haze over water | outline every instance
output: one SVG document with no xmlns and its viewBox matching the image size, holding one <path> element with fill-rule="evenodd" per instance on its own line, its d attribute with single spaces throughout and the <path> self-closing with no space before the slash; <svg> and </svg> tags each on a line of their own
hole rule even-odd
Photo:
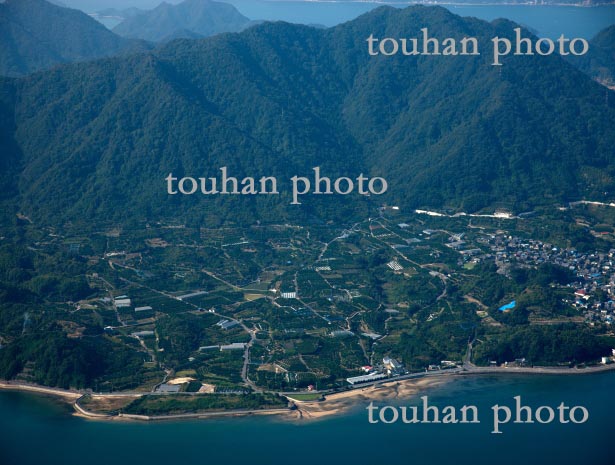
<svg viewBox="0 0 615 465">
<path fill-rule="evenodd" d="M 463 16 L 471 16 L 490 21 L 497 18 L 506 18 L 533 29 L 541 36 L 557 38 L 563 33 L 568 36 L 590 38 L 606 27 L 615 23 L 615 5 L 587 8 L 577 7 L 541 5 L 537 6 L 523 5 L 487 5 L 483 6 L 444 6 L 454 13 Z M 340 2 L 317 2 L 250 0 L 225 0 L 234 5 L 243 14 L 251 19 L 280 20 L 299 23 L 331 26 L 350 20 L 383 4 L 384 3 L 354 2 L 350 3 Z M 405 7 L 410 4 L 397 4 L 393 6 Z"/>
<path fill-rule="evenodd" d="M 449 10 L 462 16 L 471 16 L 490 21 L 497 18 L 506 18 L 533 29 L 540 36 L 556 38 L 563 33 L 571 37 L 591 38 L 598 32 L 608 26 L 615 23 L 615 4 L 588 8 L 584 7 L 543 5 L 462 5 L 445 5 Z M 299 23 L 332 26 L 352 19 L 386 3 L 356 2 L 307 1 L 245 0 L 219 0 L 232 4 L 243 14 L 252 20 L 278 20 Z M 112 7 L 119 9 L 130 7 L 149 9 L 159 4 L 161 0 L 64 0 L 64 4 L 72 8 L 76 8 L 91 13 Z M 119 21 L 112 19 L 106 19 L 102 22 L 109 27 L 115 26 Z M 167 3 L 179 4 L 181 0 L 167 0 Z M 410 5 L 397 3 L 393 6 L 404 7 Z"/>
</svg>

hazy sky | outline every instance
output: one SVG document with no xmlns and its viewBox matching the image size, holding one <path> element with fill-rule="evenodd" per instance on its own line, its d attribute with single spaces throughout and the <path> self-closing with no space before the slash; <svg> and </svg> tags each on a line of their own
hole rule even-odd
<svg viewBox="0 0 615 465">
<path fill-rule="evenodd" d="M 541 36 L 556 38 L 565 33 L 567 37 L 578 37 L 591 38 L 600 30 L 615 23 L 615 6 L 605 6 L 593 8 L 560 7 L 554 6 L 537 7 L 527 6 L 471 6 L 448 7 L 452 12 L 465 16 L 473 16 L 490 21 L 498 17 L 505 17 L 533 29 Z M 234 5 L 245 16 L 254 20 L 282 20 L 291 22 L 320 24 L 331 26 L 353 18 L 371 9 L 378 4 L 357 2 L 334 2 L 318 3 L 308 1 L 300 2 L 280 2 L 261 0 L 218 0 Z M 150 9 L 160 4 L 163 0 L 57 0 L 68 6 L 91 13 L 111 7 L 121 9 L 132 7 Z M 176 4 L 183 0 L 165 0 L 169 3 Z"/>
<path fill-rule="evenodd" d="M 58 0 L 62 3 L 69 7 L 82 10 L 86 12 L 93 12 L 107 8 L 114 8 L 123 9 L 129 7 L 136 7 L 146 9 L 153 8 L 163 1 L 161 0 Z M 166 0 L 167 3 L 175 4 L 181 2 L 181 0 Z"/>
</svg>

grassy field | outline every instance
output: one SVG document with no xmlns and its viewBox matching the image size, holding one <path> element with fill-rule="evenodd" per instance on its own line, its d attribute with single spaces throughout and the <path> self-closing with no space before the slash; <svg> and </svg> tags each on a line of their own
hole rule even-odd
<svg viewBox="0 0 615 465">
<path fill-rule="evenodd" d="M 322 396 L 322 394 L 318 393 L 305 393 L 301 394 L 293 394 L 289 396 L 291 398 L 298 401 L 305 401 L 303 402 L 315 401 L 319 400 Z"/>
<path fill-rule="evenodd" d="M 284 408 L 288 405 L 286 399 L 274 394 L 207 394 L 203 395 L 147 395 L 135 400 L 122 411 L 126 413 L 144 415 L 161 415 L 233 410 L 256 410 L 276 408 Z"/>
</svg>

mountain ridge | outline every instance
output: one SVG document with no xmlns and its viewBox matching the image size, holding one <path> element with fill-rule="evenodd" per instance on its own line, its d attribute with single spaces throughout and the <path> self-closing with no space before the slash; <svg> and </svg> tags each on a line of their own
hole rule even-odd
<svg viewBox="0 0 615 465">
<path fill-rule="evenodd" d="M 402 10 L 382 7 L 341 26 L 325 30 L 284 23 L 266 23 L 237 34 L 223 34 L 203 40 L 176 40 L 150 53 L 64 67 L 2 84 L 7 120 L 14 122 L 14 150 L 23 167 L 16 175 L 19 195 L 14 207 L 36 220 L 54 223 L 101 218 L 119 222 L 139 218 L 181 217 L 204 223 L 270 221 L 315 216 L 330 220 L 366 213 L 372 207 L 387 203 L 407 208 L 427 207 L 472 210 L 505 207 L 518 211 L 612 191 L 615 166 L 610 147 L 615 144 L 613 99 L 604 101 L 604 89 L 559 57 L 508 57 L 503 68 L 490 67 L 488 57 L 368 57 L 364 40 L 370 33 L 398 38 L 427 24 L 437 37 L 472 35 L 484 42 L 495 34 L 511 34 L 513 23 L 460 18 L 442 8 L 412 7 Z M 317 165 L 325 175 L 355 177 L 359 172 L 388 179 L 390 191 L 380 198 L 305 196 L 305 205 L 291 208 L 289 196 L 168 197 L 163 180 L 170 171 L 176 176 L 210 176 L 222 165 L 237 176 L 306 176 Z"/>
<path fill-rule="evenodd" d="M 44 69 L 66 62 L 89 60 L 117 54 L 147 50 L 148 46 L 141 41 L 127 40 L 116 35 L 81 11 L 58 6 L 42 0 L 8 0 L 0 5 L 0 75 L 17 76 Z"/>
<path fill-rule="evenodd" d="M 186 0 L 176 5 L 163 2 L 154 9 L 140 12 L 129 17 L 113 28 L 113 32 L 127 38 L 140 39 L 156 42 L 162 42 L 177 38 L 187 38 L 204 37 L 224 32 L 235 32 L 245 28 L 251 21 L 244 16 L 232 5 L 225 3 L 208 0 Z"/>
<path fill-rule="evenodd" d="M 599 32 L 590 42 L 590 50 L 587 56 L 581 57 L 581 60 L 576 60 L 578 65 L 581 69 L 599 82 L 611 88 L 615 88 L 615 24 Z"/>
</svg>

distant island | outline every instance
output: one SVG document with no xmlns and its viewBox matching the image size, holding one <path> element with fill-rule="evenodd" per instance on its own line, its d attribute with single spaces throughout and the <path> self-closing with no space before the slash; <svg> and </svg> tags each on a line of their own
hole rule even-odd
<svg viewBox="0 0 615 465">
<path fill-rule="evenodd" d="M 415 2 L 411 2 L 403 0 L 388 0 L 384 1 L 374 0 L 368 0 L 364 3 L 388 4 L 392 5 L 397 4 L 402 5 L 415 4 L 428 6 L 443 5 L 471 5 L 478 6 L 495 5 L 499 6 L 506 5 L 516 5 L 539 6 L 543 5 L 562 6 L 580 6 L 587 7 L 609 5 L 615 4 L 614 0 L 586 0 L 582 1 L 574 0 L 521 0 L 517 1 L 513 0 L 455 0 L 451 1 L 429 0 Z M 326 3 L 329 0 L 291 0 L 289 1 L 305 2 L 310 1 Z M 355 3 L 357 0 L 339 0 L 338 3 Z M 289 0 L 264 0 L 271 2 L 281 2 Z"/>
</svg>

